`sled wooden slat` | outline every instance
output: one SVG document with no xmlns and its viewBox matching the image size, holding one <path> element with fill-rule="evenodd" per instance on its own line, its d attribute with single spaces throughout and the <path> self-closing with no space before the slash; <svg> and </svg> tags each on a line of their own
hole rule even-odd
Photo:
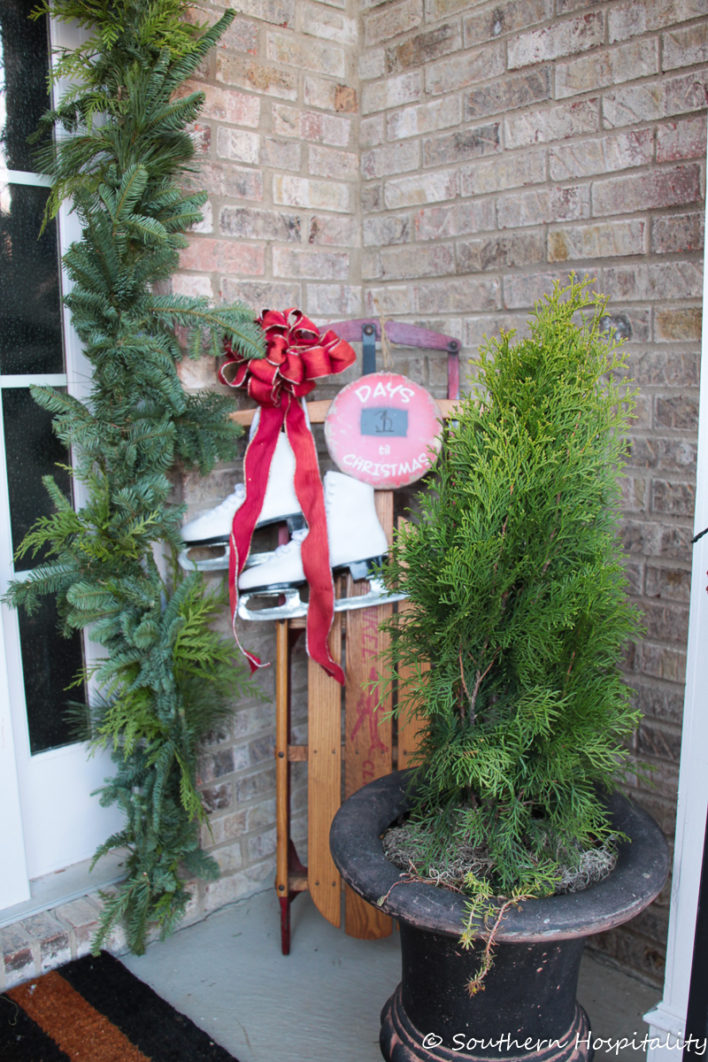
<svg viewBox="0 0 708 1062">
<path fill-rule="evenodd" d="M 312 401 L 307 403 L 307 410 L 310 421 L 314 424 L 323 424 L 331 403 L 330 399 Z M 254 409 L 236 410 L 229 414 L 230 419 L 244 427 L 249 427 L 253 420 L 255 413 Z M 454 417 L 455 409 L 459 401 L 455 399 L 435 399 L 443 419 Z"/>
<path fill-rule="evenodd" d="M 308 864 L 307 873 L 308 887 L 314 903 L 322 915 L 335 926 L 339 926 L 341 919 L 341 879 L 330 854 L 329 843 L 329 832 L 332 820 L 341 803 L 341 686 L 318 665 L 308 658 Z M 339 615 L 335 615 L 330 638 L 330 647 L 341 646 L 341 620 Z M 333 658 L 339 659 L 339 652 L 331 648 Z"/>
<path fill-rule="evenodd" d="M 421 725 L 420 721 L 410 711 L 405 711 L 397 717 L 397 770 L 406 769 L 414 764 L 416 752 L 420 742 L 419 732 Z M 402 669 L 399 677 L 402 685 L 412 674 L 412 669 Z M 404 614 L 410 607 L 408 601 L 398 602 L 398 611 Z M 405 518 L 399 518 L 397 525 L 399 531 L 406 523 Z M 427 669 L 427 662 L 422 662 L 422 668 Z"/>
<path fill-rule="evenodd" d="M 348 797 L 369 781 L 389 773 L 393 768 L 393 745 L 392 720 L 383 718 L 392 706 L 390 696 L 377 712 L 378 695 L 368 684 L 377 677 L 376 659 L 387 643 L 388 635 L 379 629 L 380 624 L 391 616 L 393 609 L 389 604 L 349 611 L 346 615 L 346 654 L 344 777 L 344 796 Z M 345 886 L 345 928 L 348 935 L 362 939 L 378 939 L 392 933 L 391 919 L 375 909 L 349 888 Z M 375 496 L 377 514 L 390 546 L 393 524 L 393 495 L 391 491 L 379 491 Z M 356 596 L 367 590 L 348 576 L 346 588 L 346 596 Z"/>
</svg>

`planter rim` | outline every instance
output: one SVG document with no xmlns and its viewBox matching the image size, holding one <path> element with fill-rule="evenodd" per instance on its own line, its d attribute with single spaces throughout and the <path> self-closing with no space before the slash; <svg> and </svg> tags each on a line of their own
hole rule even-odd
<svg viewBox="0 0 708 1062">
<path fill-rule="evenodd" d="M 668 850 L 665 838 L 651 816 L 618 792 L 607 800 L 613 826 L 632 840 L 620 846 L 616 867 L 607 878 L 579 892 L 524 901 L 505 913 L 496 936 L 497 941 L 539 941 L 582 937 L 610 930 L 640 913 L 661 891 L 668 875 Z M 363 898 L 394 918 L 443 934 L 459 937 L 466 903 L 464 896 L 425 882 L 403 882 L 401 872 L 385 857 L 380 836 L 408 807 L 407 781 L 412 771 L 397 771 L 365 785 L 342 804 L 332 823 L 329 842 L 333 858 L 344 880 Z M 479 935 L 486 935 L 481 924 Z"/>
</svg>

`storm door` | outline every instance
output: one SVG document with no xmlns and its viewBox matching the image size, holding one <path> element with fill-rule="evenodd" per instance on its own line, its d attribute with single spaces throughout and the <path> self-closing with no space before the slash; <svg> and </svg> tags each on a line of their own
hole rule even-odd
<svg viewBox="0 0 708 1062">
<path fill-rule="evenodd" d="M 33 150 L 26 141 L 47 105 L 48 27 L 44 20 L 33 22 L 26 18 L 35 0 L 1 0 L 0 19 L 0 590 L 13 578 L 25 578 L 42 557 L 13 559 L 25 532 L 39 516 L 51 511 L 42 476 L 52 473 L 68 495 L 72 490 L 71 477 L 63 468 L 71 459 L 51 431 L 50 417 L 31 397 L 30 384 L 48 384 L 80 394 L 86 388 L 86 367 L 61 305 L 60 249 L 74 220 L 66 212 L 39 233 L 48 192 L 46 179 L 34 171 Z M 83 662 L 84 646 L 79 634 L 68 640 L 59 635 L 54 601 L 47 600 L 39 613 L 30 617 L 2 606 L 0 658 L 0 805 L 4 822 L 0 835 L 0 909 L 28 897 L 28 881 L 87 858 L 115 824 L 115 817 L 102 810 L 91 793 L 111 770 L 104 757 L 87 758 L 85 746 L 75 741 L 66 702 L 85 697 L 83 688 L 68 690 Z"/>
</svg>

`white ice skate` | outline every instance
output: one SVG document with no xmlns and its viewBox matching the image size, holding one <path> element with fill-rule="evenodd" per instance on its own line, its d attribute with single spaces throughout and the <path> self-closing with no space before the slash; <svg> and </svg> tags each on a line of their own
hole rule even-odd
<svg viewBox="0 0 708 1062">
<path fill-rule="evenodd" d="M 181 535 L 186 544 L 179 556 L 180 565 L 187 570 L 217 570 L 229 568 L 229 542 L 234 516 L 245 500 L 247 491 L 243 484 L 237 484 L 233 492 L 214 508 L 198 515 L 183 525 Z M 291 532 L 304 525 L 304 519 L 294 488 L 295 457 L 285 432 L 280 432 L 270 467 L 263 505 L 255 527 L 260 527 L 279 522 L 286 522 Z M 249 556 L 249 565 L 267 560 L 272 554 L 265 554 Z"/>
<path fill-rule="evenodd" d="M 329 548 L 330 567 L 335 571 L 348 568 L 354 580 L 369 578 L 369 591 L 361 596 L 335 599 L 335 612 L 400 601 L 406 595 L 388 593 L 375 567 L 386 555 L 388 548 L 386 537 L 375 511 L 373 487 L 344 474 L 330 471 L 324 476 L 324 492 Z M 301 599 L 300 590 L 306 582 L 301 555 L 301 544 L 308 532 L 304 528 L 294 532 L 290 541 L 277 549 L 265 562 L 245 568 L 239 579 L 239 617 L 248 620 L 274 620 L 306 615 L 308 602 Z"/>
</svg>

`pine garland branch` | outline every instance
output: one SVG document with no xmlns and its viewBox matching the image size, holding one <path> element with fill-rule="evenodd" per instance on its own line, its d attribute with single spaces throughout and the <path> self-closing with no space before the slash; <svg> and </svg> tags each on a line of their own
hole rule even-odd
<svg viewBox="0 0 708 1062">
<path fill-rule="evenodd" d="M 228 10 L 212 28 L 191 24 L 187 0 L 42 0 L 35 12 L 77 22 L 89 30 L 88 42 L 60 58 L 57 71 L 74 82 L 65 98 L 43 118 L 42 130 L 57 127 L 56 140 L 38 150 L 53 183 L 49 213 L 71 194 L 82 228 L 82 239 L 71 246 L 63 260 L 73 286 L 65 301 L 93 372 L 89 394 L 84 401 L 46 387 L 32 389 L 37 401 L 53 415 L 56 434 L 73 450 L 75 478 L 84 485 L 86 500 L 76 512 L 52 478 L 46 481 L 55 512 L 34 524 L 19 553 L 43 558 L 27 577 L 10 585 L 8 601 L 31 612 L 46 595 L 55 595 L 63 630 L 86 631 L 105 654 L 82 673 L 96 693 L 83 712 L 92 744 L 110 749 L 115 771 L 101 790 L 101 803 L 119 807 L 125 823 L 96 853 L 96 859 L 118 845 L 127 849 L 127 880 L 106 900 L 96 949 L 119 920 L 125 925 L 130 946 L 141 952 L 153 922 L 165 933 L 173 928 L 188 902 L 187 874 L 218 874 L 217 866 L 198 846 L 204 813 L 196 779 L 199 744 L 250 685 L 230 642 L 216 631 L 225 602 L 210 592 L 200 574 L 185 574 L 177 563 L 182 507 L 171 504 L 172 476 L 181 464 L 208 473 L 216 460 L 231 456 L 239 429 L 227 415 L 230 405 L 222 394 L 192 396 L 185 393 L 175 367 L 183 354 L 173 330 L 180 325 L 193 335 L 193 347 L 220 353 L 225 336 L 247 357 L 263 357 L 265 341 L 251 311 L 243 305 L 212 307 L 204 299 L 155 293 L 157 283 L 170 279 L 190 227 L 199 220 L 205 194 L 182 192 L 177 183 L 190 166 L 195 151 L 188 128 L 201 108 L 203 93 L 180 91 L 235 16 Z"/>
</svg>

